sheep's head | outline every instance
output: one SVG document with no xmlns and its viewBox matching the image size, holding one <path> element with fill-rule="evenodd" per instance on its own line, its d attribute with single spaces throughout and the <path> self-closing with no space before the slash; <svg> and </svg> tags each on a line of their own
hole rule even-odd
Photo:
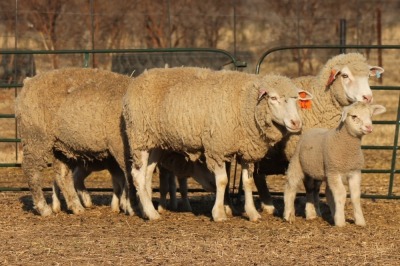
<svg viewBox="0 0 400 266">
<path fill-rule="evenodd" d="M 365 58 L 360 54 L 343 54 L 333 58 L 326 63 L 327 69 L 323 70 L 326 72 L 326 85 L 327 89 L 331 90 L 335 98 L 341 106 L 346 106 L 355 102 L 359 101 L 361 102 L 372 103 L 373 99 L 372 92 L 369 83 L 369 76 L 376 76 L 378 79 L 384 71 L 383 68 L 376 66 L 369 66 L 366 62 Z"/>
<path fill-rule="evenodd" d="M 346 126 L 347 130 L 352 136 L 357 137 L 361 137 L 372 132 L 373 128 L 372 123 L 372 116 L 383 113 L 387 110 L 383 105 L 374 105 L 361 102 L 357 102 L 353 104 L 345 107 L 344 106 L 342 114 L 341 123 Z"/>
<path fill-rule="evenodd" d="M 271 120 L 278 124 L 283 126 L 290 132 L 299 132 L 302 127 L 302 122 L 297 108 L 299 99 L 305 99 L 298 94 L 306 91 L 298 90 L 292 82 L 287 78 L 279 76 L 280 77 L 276 77 L 272 76 L 274 77 L 270 77 L 273 81 L 260 88 L 259 91 L 258 102 L 264 99 L 267 101 L 269 108 Z M 308 100 L 310 98 L 311 94 L 307 93 Z"/>
</svg>

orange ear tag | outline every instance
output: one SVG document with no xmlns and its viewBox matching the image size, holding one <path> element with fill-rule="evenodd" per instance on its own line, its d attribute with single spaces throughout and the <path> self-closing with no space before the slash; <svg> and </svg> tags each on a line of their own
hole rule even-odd
<svg viewBox="0 0 400 266">
<path fill-rule="evenodd" d="M 301 100 L 300 98 L 299 103 L 299 105 L 301 109 L 311 109 L 311 100 Z M 306 98 L 307 97 L 307 93 L 303 92 L 299 92 L 299 96 L 302 98 Z"/>
</svg>

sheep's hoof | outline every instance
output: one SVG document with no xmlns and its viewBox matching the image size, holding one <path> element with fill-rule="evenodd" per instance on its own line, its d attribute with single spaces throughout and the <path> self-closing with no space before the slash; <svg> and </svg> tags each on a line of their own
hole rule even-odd
<svg viewBox="0 0 400 266">
<path fill-rule="evenodd" d="M 156 211 L 152 212 L 148 214 L 146 214 L 146 217 L 150 220 L 157 220 L 161 218 L 160 214 Z"/>
<path fill-rule="evenodd" d="M 71 208 L 72 212 L 76 215 L 79 215 L 84 213 L 85 212 L 85 208 L 81 205 L 76 205 L 72 207 Z"/>
<path fill-rule="evenodd" d="M 366 224 L 365 220 L 361 220 L 360 222 L 360 220 L 356 220 L 355 223 L 356 225 L 361 226 L 366 226 Z"/>
<path fill-rule="evenodd" d="M 180 211 L 185 212 L 192 212 L 192 209 L 190 203 L 188 199 L 182 199 L 182 200 L 179 205 L 178 208 Z"/>
<path fill-rule="evenodd" d="M 60 213 L 61 211 L 61 207 L 60 202 L 57 202 L 57 203 L 53 201 L 52 206 L 52 212 L 56 213 Z"/>
<path fill-rule="evenodd" d="M 39 209 L 38 207 L 38 210 L 41 216 L 45 217 L 50 216 L 54 213 L 53 212 L 51 208 L 47 205 L 46 205 L 41 208 Z"/>
<path fill-rule="evenodd" d="M 222 208 L 222 210 L 217 209 L 213 208 L 212 213 L 213 220 L 216 222 L 222 222 L 227 220 L 227 217 L 224 209 L 226 208 Z"/>
<path fill-rule="evenodd" d="M 157 208 L 158 211 L 161 215 L 161 213 L 165 213 L 166 211 L 166 207 L 161 204 L 159 204 Z"/>
<path fill-rule="evenodd" d="M 275 209 L 274 205 L 270 204 L 272 205 L 268 205 L 263 203 L 261 205 L 262 210 L 266 212 L 268 214 L 272 215 L 274 213 Z"/>
<path fill-rule="evenodd" d="M 257 213 L 249 215 L 247 216 L 249 216 L 249 220 L 252 222 L 256 222 L 260 220 L 258 219 L 261 219 L 261 215 L 257 212 Z"/>
<path fill-rule="evenodd" d="M 291 224 L 295 222 L 295 215 L 292 213 L 284 213 L 284 217 L 283 215 L 285 221 L 289 222 Z"/>
</svg>

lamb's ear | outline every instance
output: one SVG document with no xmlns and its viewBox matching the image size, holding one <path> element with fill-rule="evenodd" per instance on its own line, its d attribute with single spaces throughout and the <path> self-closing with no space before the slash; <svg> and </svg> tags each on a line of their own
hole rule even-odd
<svg viewBox="0 0 400 266">
<path fill-rule="evenodd" d="M 342 108 L 341 121 L 341 123 L 343 123 L 347 117 L 348 111 L 349 106 L 346 106 Z"/>
<path fill-rule="evenodd" d="M 382 113 L 386 112 L 386 108 L 384 106 L 380 105 L 371 105 L 372 113 L 374 115 L 382 114 Z"/>
<path fill-rule="evenodd" d="M 377 76 L 375 77 L 380 78 L 382 73 L 384 72 L 384 69 L 382 67 L 376 66 L 369 66 L 369 71 L 370 69 L 369 76 Z"/>
<path fill-rule="evenodd" d="M 332 84 L 336 78 L 337 76 L 340 72 L 341 71 L 336 68 L 332 68 L 331 71 L 329 78 L 326 85 L 327 87 L 331 85 L 332 85 Z"/>
</svg>

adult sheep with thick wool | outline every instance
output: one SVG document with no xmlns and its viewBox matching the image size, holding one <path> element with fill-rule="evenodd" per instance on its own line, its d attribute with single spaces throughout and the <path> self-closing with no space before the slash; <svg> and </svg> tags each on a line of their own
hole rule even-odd
<svg viewBox="0 0 400 266">
<path fill-rule="evenodd" d="M 372 92 L 370 88 L 368 79 L 372 76 L 380 77 L 384 70 L 383 68 L 375 66 L 370 66 L 364 56 L 358 53 L 350 53 L 337 55 L 328 60 L 316 76 L 306 76 L 293 79 L 293 81 L 298 87 L 311 92 L 314 96 L 311 106 L 306 102 L 302 102 L 302 108 L 300 112 L 303 122 L 303 131 L 310 128 L 319 127 L 332 128 L 336 126 L 340 119 L 343 106 L 347 106 L 358 101 L 370 103 L 373 99 Z M 301 133 L 295 134 L 287 135 L 272 148 L 268 150 L 267 155 L 258 163 L 254 176 L 254 180 L 258 190 L 263 209 L 271 214 L 274 210 L 273 202 L 266 183 L 265 175 L 285 174 L 290 158 L 292 157 Z"/>
<path fill-rule="evenodd" d="M 57 173 L 55 178 L 66 199 L 67 205 L 74 213 L 80 213 L 84 211 L 74 187 L 71 172 L 76 166 L 97 161 L 103 162 L 112 157 L 117 163 L 127 180 L 130 173 L 128 159 L 129 153 L 126 149 L 124 132 L 124 122 L 122 118 L 122 97 L 132 79 L 126 76 L 99 69 L 68 68 L 42 73 L 24 82 L 24 86 L 16 102 L 16 115 L 22 141 L 24 158 L 23 156 L 22 167 L 27 177 L 36 210 L 43 216 L 52 215 L 52 210 L 45 200 L 41 185 L 42 171 L 51 162 Z M 123 191 L 119 191 L 118 197 L 122 197 Z M 133 209 L 129 206 L 128 212 L 133 213 Z M 130 195 L 129 191 L 125 191 L 126 196 Z M 124 188 L 129 190 L 128 185 Z M 130 203 L 129 199 L 125 202 Z"/>
<path fill-rule="evenodd" d="M 152 174 L 160 156 L 158 148 L 187 153 L 194 161 L 203 153 L 208 167 L 215 175 L 217 190 L 212 214 L 214 221 L 221 221 L 227 218 L 223 202 L 228 180 L 224 162 L 230 161 L 235 154 L 241 157 L 243 181 L 246 195 L 245 210 L 251 220 L 257 220 L 260 216 L 254 206 L 251 189 L 252 179 L 248 177 L 252 170 L 251 164 L 262 158 L 270 147 L 282 138 L 287 131 L 298 132 L 301 128 L 302 123 L 297 111 L 298 91 L 297 87 L 287 77 L 271 75 L 263 76 L 233 71 L 215 71 L 199 68 L 181 67 L 183 68 L 153 69 L 145 72 L 131 83 L 124 98 L 123 116 L 126 122 L 126 129 L 134 164 L 132 171 L 134 181 L 144 214 L 150 219 L 159 219 L 159 214 L 152 204 L 150 190 Z"/>
<path fill-rule="evenodd" d="M 327 185 L 326 192 L 327 199 L 335 225 L 340 227 L 345 225 L 345 221 L 344 208 L 346 200 L 346 190 L 342 180 L 347 180 L 354 212 L 355 224 L 365 227 L 365 222 L 360 203 L 360 197 L 361 169 L 364 163 L 364 159 L 361 147 L 361 142 L 363 136 L 372 132 L 372 115 L 380 114 L 386 111 L 385 107 L 378 105 L 372 105 L 360 102 L 357 102 L 349 106 L 344 107 L 343 114 L 339 126 L 333 129 L 317 128 L 311 129 L 303 133 L 299 141 L 294 154 L 290 161 L 287 173 L 287 180 L 284 195 L 285 208 L 284 211 L 284 219 L 288 221 L 293 222 L 295 218 L 294 201 L 297 188 L 300 182 L 303 181 L 306 187 L 307 201 L 306 206 L 306 218 L 311 219 L 315 218 L 319 205 L 318 195 L 314 193 L 319 191 L 314 191 L 314 182 L 326 181 Z"/>
</svg>

